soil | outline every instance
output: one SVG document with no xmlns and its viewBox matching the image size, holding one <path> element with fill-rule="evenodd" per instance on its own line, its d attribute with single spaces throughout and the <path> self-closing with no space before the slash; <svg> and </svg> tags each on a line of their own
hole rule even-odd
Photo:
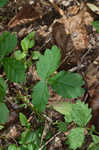
<svg viewBox="0 0 99 150">
<path fill-rule="evenodd" d="M 99 16 L 97 12 L 94 12 L 88 8 L 87 3 L 89 2 L 96 5 L 99 7 L 98 1 L 96 0 L 94 2 L 88 1 L 78 0 L 80 1 L 72 0 L 56 0 L 52 3 L 47 0 L 12 0 L 8 0 L 7 4 L 4 7 L 0 8 L 0 36 L 3 32 L 8 31 L 12 33 L 16 33 L 18 40 L 17 49 L 21 49 L 20 42 L 26 35 L 32 31 L 35 31 L 35 46 L 30 49 L 27 60 L 31 57 L 31 51 L 38 51 L 43 54 L 46 49 L 51 47 L 55 45 L 60 48 L 61 56 L 62 54 L 61 65 L 57 71 L 63 70 L 76 72 L 82 75 L 82 76 L 85 81 L 85 85 L 84 87 L 86 91 L 85 95 L 80 98 L 92 108 L 92 119 L 88 125 L 89 127 L 94 124 L 98 133 L 99 131 L 99 69 L 99 35 L 93 27 L 91 22 L 99 19 Z M 5 123 L 4 127 L 0 132 L 0 146 L 5 150 L 9 144 L 14 144 L 18 143 L 18 139 L 23 131 L 23 128 L 20 123 L 19 118 L 19 113 L 21 112 L 25 114 L 31 124 L 32 130 L 40 128 L 40 126 L 44 126 L 42 137 L 43 141 L 48 132 L 50 132 L 52 136 L 52 140 L 46 140 L 46 149 L 51 150 L 69 150 L 68 146 L 65 144 L 66 138 L 65 133 L 59 132 L 56 126 L 51 124 L 51 123 L 44 115 L 51 119 L 53 122 L 58 121 L 64 121 L 64 117 L 48 106 L 57 101 L 70 101 L 67 99 L 63 99 L 59 96 L 49 87 L 50 92 L 50 96 L 47 108 L 43 115 L 43 122 L 40 122 L 38 116 L 35 112 L 31 111 L 31 105 L 21 107 L 24 103 L 25 100 L 22 99 L 22 97 L 27 97 L 31 101 L 32 87 L 40 80 L 37 74 L 36 69 L 36 61 L 33 61 L 33 65 L 27 69 L 27 79 L 26 84 L 18 84 L 7 81 L 8 87 L 5 98 L 5 102 L 10 112 L 9 121 Z M 86 135 L 86 139 L 83 145 L 79 150 L 86 150 L 92 141 L 91 137 L 88 135 Z M 2 67 L 0 71 L 0 76 L 6 78 Z M 74 98 L 71 102 L 75 102 Z"/>
</svg>

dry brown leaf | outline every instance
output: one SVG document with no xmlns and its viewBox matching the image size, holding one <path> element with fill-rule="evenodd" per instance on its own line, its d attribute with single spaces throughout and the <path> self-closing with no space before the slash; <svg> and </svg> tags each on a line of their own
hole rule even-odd
<svg viewBox="0 0 99 150">
<path fill-rule="evenodd" d="M 31 22 L 31 21 L 35 21 L 37 19 L 41 18 L 43 14 L 41 9 L 38 3 L 35 7 L 35 5 L 25 4 L 16 16 L 12 18 L 10 22 L 8 24 L 8 28 L 12 28 L 18 25 L 20 25 Z"/>
<path fill-rule="evenodd" d="M 70 15 L 69 17 L 63 16 L 62 18 L 58 19 L 53 23 L 52 28 L 52 34 L 56 44 L 61 50 L 62 57 L 62 61 L 66 63 L 64 64 L 72 64 L 72 66 L 76 65 L 79 61 L 79 58 L 80 56 L 88 46 L 88 37 L 86 29 L 85 24 L 89 25 L 93 19 L 87 10 L 87 7 L 84 5 L 79 12 L 77 6 L 74 7 L 77 8 L 77 11 L 76 11 L 73 6 L 74 14 L 74 16 L 72 16 Z M 77 13 L 75 16 L 75 12 Z M 78 13 L 76 12 L 78 11 Z M 67 13 L 69 14 L 69 12 Z M 67 67 L 66 69 L 68 69 Z M 84 15 L 85 14 L 87 15 Z"/>
</svg>

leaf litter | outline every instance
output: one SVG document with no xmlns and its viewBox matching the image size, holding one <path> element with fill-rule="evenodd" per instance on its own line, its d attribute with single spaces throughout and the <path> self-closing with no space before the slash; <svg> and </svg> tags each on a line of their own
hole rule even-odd
<svg viewBox="0 0 99 150">
<path fill-rule="evenodd" d="M 7 30 L 9 31 L 16 32 L 18 36 L 24 27 L 25 30 L 19 38 L 19 40 L 27 34 L 32 31 L 36 31 L 35 40 L 36 43 L 35 46 L 32 50 L 36 50 L 44 53 L 45 48 L 51 48 L 52 45 L 56 44 L 60 49 L 62 57 L 61 64 L 59 70 L 65 69 L 66 70 L 70 69 L 75 66 L 77 66 L 77 72 L 83 74 L 83 78 L 85 79 L 87 87 L 86 92 L 88 96 L 87 100 L 89 105 L 92 109 L 92 114 L 93 116 L 88 126 L 92 126 L 93 122 L 96 127 L 97 131 L 99 131 L 99 122 L 98 118 L 99 114 L 99 100 L 98 96 L 99 88 L 98 89 L 99 83 L 99 75 L 98 77 L 99 71 L 98 67 L 99 43 L 99 36 L 96 32 L 92 27 L 91 22 L 97 17 L 93 13 L 84 2 L 79 3 L 75 0 L 71 0 L 60 2 L 62 1 L 55 1 L 53 6 L 52 2 L 42 0 L 38 1 L 33 1 L 32 5 L 25 0 L 22 5 L 19 0 L 15 1 L 8 1 L 8 5 L 1 9 L 0 15 L 4 15 L 5 13 L 10 14 L 7 18 L 1 19 L 0 26 L 0 33 Z M 23 110 L 27 117 L 31 114 L 28 108 L 24 110 L 23 107 L 19 107 L 15 102 L 14 98 L 17 94 L 17 92 L 21 92 L 22 96 L 26 96 L 30 97 L 31 93 L 31 88 L 28 88 L 28 91 L 27 91 L 17 84 L 13 84 L 9 82 L 8 86 L 10 87 L 8 93 L 7 92 L 8 97 L 13 99 L 12 101 L 6 100 L 6 102 L 9 106 L 9 110 L 13 110 L 17 113 Z M 37 81 L 40 80 L 36 73 L 35 67 L 31 67 L 27 72 L 28 76 L 27 77 L 27 83 L 28 87 L 34 86 Z M 63 149 L 61 150 L 67 149 L 64 144 L 64 135 L 59 134 L 57 137 L 60 139 L 60 144 L 56 144 L 55 137 L 49 145 L 47 143 L 48 149 L 56 149 L 58 145 L 58 149 Z M 46 115 L 50 118 L 55 121 L 59 117 L 59 121 L 63 120 L 63 117 L 58 113 L 48 108 L 48 111 L 46 111 Z M 49 104 L 59 101 L 70 101 L 67 99 L 63 99 L 54 92 L 50 90 L 51 97 L 49 100 Z M 48 131 L 52 132 L 52 136 L 56 133 L 55 128 L 49 124 L 49 129 L 47 126 L 45 129 L 48 128 L 42 139 L 47 135 Z M 12 123 L 12 130 L 15 124 L 20 131 L 23 131 L 18 120 L 14 117 L 12 117 L 16 119 Z M 1 133 L 6 134 L 6 131 L 10 135 L 9 126 L 11 122 L 9 122 L 6 126 Z M 38 127 L 38 119 L 35 113 L 34 116 L 34 121 L 36 125 L 35 128 L 33 124 L 34 129 Z M 22 101 L 21 96 L 17 98 L 21 101 L 17 104 L 22 106 Z M 85 68 L 80 68 L 81 64 L 84 64 Z M 71 99 L 71 103 L 75 103 L 75 99 Z M 31 82 L 28 83 L 29 77 L 31 75 Z M 17 10 L 13 13 L 11 9 Z M 15 140 L 17 136 L 12 136 Z M 2 146 L 2 136 L 0 145 Z M 84 95 L 81 99 L 85 100 Z M 7 143 L 12 142 L 8 139 Z M 20 135 L 16 128 L 15 132 L 16 131 Z M 87 148 L 87 143 L 84 147 Z M 17 47 L 20 47 L 19 43 Z M 45 123 L 46 127 L 48 124 Z M 10 138 L 11 136 L 7 136 Z"/>
</svg>

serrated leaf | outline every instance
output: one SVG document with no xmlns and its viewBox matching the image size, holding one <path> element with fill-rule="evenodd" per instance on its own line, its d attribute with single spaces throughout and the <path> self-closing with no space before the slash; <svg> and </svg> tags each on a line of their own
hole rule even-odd
<svg viewBox="0 0 99 150">
<path fill-rule="evenodd" d="M 7 2 L 7 0 L 0 0 L 0 7 L 3 7 Z"/>
<path fill-rule="evenodd" d="M 67 144 L 69 144 L 69 147 L 74 150 L 76 150 L 76 149 L 81 147 L 84 141 L 84 129 L 82 128 L 74 128 L 76 129 L 72 129 L 67 137 L 68 139 Z"/>
<path fill-rule="evenodd" d="M 34 40 L 35 32 L 33 32 L 29 33 L 21 42 L 21 45 L 24 52 L 27 52 L 29 48 L 32 48 L 34 46 L 35 42 Z"/>
<path fill-rule="evenodd" d="M 99 136 L 95 135 L 92 135 L 93 142 L 96 144 L 99 144 Z"/>
<path fill-rule="evenodd" d="M 6 122 L 7 122 L 9 115 L 9 111 L 6 105 L 5 104 L 0 102 L 0 123 L 3 124 Z"/>
<path fill-rule="evenodd" d="M 1 59 L 6 55 L 7 55 L 13 51 L 16 46 L 17 42 L 17 39 L 15 34 L 11 34 L 10 32 L 5 32 L 1 35 L 0 36 L 0 59 Z"/>
<path fill-rule="evenodd" d="M 32 102 L 38 112 L 40 112 L 44 111 L 47 103 L 48 103 L 49 93 L 48 88 L 45 81 L 41 81 L 37 83 L 36 86 L 34 86 L 32 94 Z"/>
<path fill-rule="evenodd" d="M 6 83 L 3 78 L 0 78 L 0 102 L 2 102 L 6 92 L 7 87 Z"/>
<path fill-rule="evenodd" d="M 39 62 L 38 60 L 36 67 L 37 65 L 37 72 L 41 79 L 46 79 L 51 75 L 52 75 L 55 70 L 56 72 L 56 70 L 59 66 L 60 62 L 60 58 L 61 58 L 59 47 L 58 49 L 56 46 L 53 46 L 50 51 L 50 49 L 46 49 L 45 54 L 44 52 L 44 57 L 42 54 L 40 57 Z"/>
<path fill-rule="evenodd" d="M 97 33 L 99 33 L 99 20 L 92 22 L 93 27 L 96 29 Z"/>
<path fill-rule="evenodd" d="M 13 58 L 7 58 L 5 59 L 4 60 L 4 70 L 6 74 L 7 78 L 13 82 L 18 82 L 16 83 L 21 82 L 25 82 L 26 81 L 25 68 L 24 64 L 21 62 Z"/>
<path fill-rule="evenodd" d="M 77 104 L 72 104 L 72 118 L 73 120 L 78 126 L 85 127 L 91 118 L 92 117 L 91 113 L 91 109 L 89 107 L 88 109 L 88 104 L 84 104 L 84 102 L 82 102 L 79 100 L 75 103 Z"/>
<path fill-rule="evenodd" d="M 77 98 L 77 97 L 82 95 L 84 93 L 84 89 L 80 87 L 84 84 L 84 82 L 82 78 L 79 74 L 75 73 L 68 72 L 62 71 L 60 72 L 53 77 L 49 79 L 48 83 L 50 84 L 54 91 L 56 91 L 56 93 L 57 93 L 61 96 L 65 98 Z"/>
</svg>

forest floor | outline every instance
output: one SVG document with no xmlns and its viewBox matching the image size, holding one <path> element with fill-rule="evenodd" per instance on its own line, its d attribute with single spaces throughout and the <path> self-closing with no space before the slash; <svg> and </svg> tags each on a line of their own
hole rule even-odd
<svg viewBox="0 0 99 150">
<path fill-rule="evenodd" d="M 4 7 L 0 8 L 0 36 L 4 32 L 8 31 L 16 34 L 18 39 L 17 46 L 14 51 L 21 49 L 21 40 L 31 32 L 35 30 L 35 44 L 33 48 L 29 49 L 28 53 L 27 60 L 29 60 L 33 51 L 37 51 L 43 54 L 47 48 L 50 49 L 55 44 L 60 50 L 62 58 L 61 59 L 61 64 L 57 71 L 63 70 L 67 71 L 76 72 L 80 74 L 85 82 L 84 89 L 85 89 L 85 93 L 82 97 L 78 98 L 86 103 L 92 108 L 92 118 L 90 123 L 89 121 L 89 126 L 94 125 L 98 133 L 99 131 L 99 35 L 96 30 L 92 25 L 92 21 L 99 20 L 99 14 L 96 12 L 94 12 L 88 7 L 87 2 L 82 2 L 83 0 L 78 1 L 74 0 L 56 0 L 54 4 L 48 0 L 32 0 L 28 1 L 24 0 L 8 0 L 7 4 Z M 51 107 L 50 107 L 54 102 L 69 101 L 72 103 L 75 103 L 76 99 L 65 99 L 57 94 L 49 87 L 50 95 L 46 109 L 41 115 L 35 111 L 31 110 L 31 106 L 30 104 L 32 97 L 31 98 L 32 89 L 35 85 L 40 79 L 37 74 L 36 65 L 37 60 L 33 60 L 31 65 L 27 68 L 26 74 L 27 76 L 26 83 L 18 84 L 7 80 L 8 87 L 5 98 L 5 102 L 10 112 L 8 121 L 3 125 L 3 129 L 0 130 L 0 145 L 1 149 L 8 149 L 8 146 L 14 144 L 17 146 L 21 145 L 22 139 L 20 140 L 22 133 L 27 129 L 20 124 L 19 114 L 20 112 L 24 114 L 31 125 L 29 130 L 34 131 L 36 135 L 36 130 L 40 136 L 34 136 L 35 141 L 37 140 L 36 146 L 33 150 L 40 150 L 44 149 L 51 150 L 70 150 L 66 142 L 66 137 L 69 131 L 60 132 L 57 122 L 64 122 L 64 117 L 58 112 Z M 89 146 L 92 141 L 91 137 L 86 133 L 86 137 L 84 142 L 80 149 L 81 150 L 87 150 Z M 0 76 L 5 78 L 5 73 L 2 67 L 0 71 Z M 30 148 L 26 147 L 25 141 L 22 143 L 25 143 L 22 150 L 32 150 L 32 147 Z M 95 1 L 92 4 L 99 6 Z M 76 127 L 73 124 L 70 129 Z M 26 102 L 28 98 L 29 102 Z"/>
</svg>

